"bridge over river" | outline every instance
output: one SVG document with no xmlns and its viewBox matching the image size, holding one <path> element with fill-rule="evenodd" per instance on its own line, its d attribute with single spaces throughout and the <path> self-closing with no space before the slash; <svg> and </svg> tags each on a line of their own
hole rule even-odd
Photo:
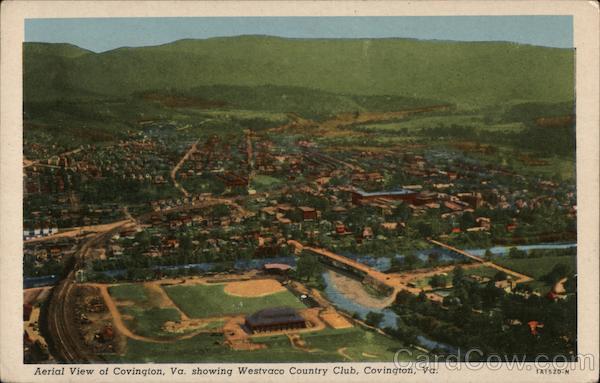
<svg viewBox="0 0 600 383">
<path fill-rule="evenodd" d="M 460 255 L 464 256 L 477 262 L 484 266 L 490 267 L 496 269 L 514 277 L 517 283 L 524 283 L 533 280 L 533 278 L 529 276 L 519 273 L 515 271 L 486 260 L 485 260 L 480 257 L 471 254 L 465 251 L 432 239 L 428 239 L 429 242 L 435 245 L 443 248 Z"/>
<path fill-rule="evenodd" d="M 294 246 L 297 252 L 305 252 L 319 256 L 321 260 L 333 266 L 350 272 L 362 278 L 363 282 L 375 287 L 388 294 L 388 298 L 385 298 L 382 303 L 391 304 L 395 298 L 397 292 L 405 290 L 418 295 L 423 289 L 430 300 L 441 302 L 443 297 L 430 291 L 429 287 L 423 288 L 415 287 L 412 281 L 442 273 L 447 273 L 453 270 L 456 265 L 449 265 L 436 267 L 432 268 L 412 270 L 400 273 L 384 273 L 369 266 L 348 257 L 334 253 L 328 250 L 304 245 L 294 240 L 289 240 L 288 244 Z M 429 240 L 430 243 L 460 255 L 467 257 L 475 262 L 463 266 L 463 268 L 475 268 L 483 266 L 490 267 L 504 272 L 513 277 L 516 283 L 523 283 L 533 280 L 529 276 L 519 273 L 471 254 L 465 251 L 434 240 Z"/>
</svg>

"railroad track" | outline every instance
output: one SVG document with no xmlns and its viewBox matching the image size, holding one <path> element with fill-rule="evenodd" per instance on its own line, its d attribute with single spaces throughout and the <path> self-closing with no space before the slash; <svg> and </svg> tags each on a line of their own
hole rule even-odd
<svg viewBox="0 0 600 383">
<path fill-rule="evenodd" d="M 226 199 L 211 199 L 211 200 L 162 212 L 150 212 L 127 221 L 106 231 L 99 233 L 85 242 L 75 253 L 75 261 L 72 268 L 64 279 L 59 282 L 54 288 L 49 302 L 47 320 L 47 328 L 49 335 L 49 339 L 52 343 L 54 357 L 58 360 L 65 363 L 90 363 L 99 359 L 83 345 L 83 341 L 77 329 L 76 318 L 73 317 L 72 295 L 75 289 L 75 271 L 83 267 L 87 252 L 109 238 L 127 224 L 138 222 L 143 222 L 154 215 L 177 211 L 210 206 L 216 204 L 223 203 L 232 206 L 245 213 L 244 209 L 233 201 Z"/>
<path fill-rule="evenodd" d="M 47 321 L 47 327 L 54 350 L 55 358 L 61 362 L 68 363 L 89 363 L 99 359 L 85 347 L 76 326 L 76 322 L 73 316 L 72 295 L 74 290 L 75 278 L 75 271 L 83 266 L 86 254 L 92 247 L 100 243 L 108 238 L 121 228 L 121 225 L 106 232 L 100 233 L 85 242 L 78 250 L 75 255 L 76 259 L 74 265 L 67 275 L 53 290 L 49 303 Z"/>
</svg>

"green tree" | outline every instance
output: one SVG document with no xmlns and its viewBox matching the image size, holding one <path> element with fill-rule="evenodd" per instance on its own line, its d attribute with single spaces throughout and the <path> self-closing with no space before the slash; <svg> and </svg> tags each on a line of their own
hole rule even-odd
<svg viewBox="0 0 600 383">
<path fill-rule="evenodd" d="M 493 255 L 493 254 L 490 249 L 486 249 L 484 256 L 484 259 L 488 261 L 492 259 Z"/>
<path fill-rule="evenodd" d="M 404 257 L 404 263 L 408 269 L 411 269 L 415 267 L 419 262 L 419 258 L 415 255 L 413 254 L 409 254 Z"/>
<path fill-rule="evenodd" d="M 453 271 L 453 277 L 452 282 L 454 287 L 456 288 L 462 285 L 465 277 L 464 270 L 461 266 L 456 266 Z"/>
<path fill-rule="evenodd" d="M 494 276 L 494 281 L 499 281 L 506 280 L 508 276 L 506 272 L 502 271 L 498 271 Z"/>
<path fill-rule="evenodd" d="M 430 265 L 434 265 L 438 263 L 440 259 L 441 255 L 437 252 L 431 252 L 428 256 L 428 262 Z"/>
<path fill-rule="evenodd" d="M 555 284 L 561 279 L 568 276 L 570 273 L 570 267 L 563 263 L 557 263 L 549 273 L 541 277 L 540 280 L 544 281 L 551 285 Z"/>
<path fill-rule="evenodd" d="M 432 288 L 445 287 L 447 283 L 446 277 L 443 277 L 445 276 L 439 274 L 435 274 L 430 278 L 429 283 Z"/>
<path fill-rule="evenodd" d="M 433 232 L 431 224 L 430 224 L 426 222 L 419 222 L 417 225 L 417 229 L 420 235 L 425 238 L 431 237 L 431 236 Z"/>
<path fill-rule="evenodd" d="M 215 206 L 214 206 L 212 211 L 214 216 L 218 218 L 224 217 L 229 215 L 230 211 L 230 207 L 224 204 L 220 204 Z"/>
<path fill-rule="evenodd" d="M 384 317 L 384 314 L 371 311 L 367 313 L 365 321 L 368 325 L 375 327 L 378 327 L 381 323 Z"/>
<path fill-rule="evenodd" d="M 516 259 L 520 258 L 524 258 L 528 255 L 527 254 L 525 251 L 519 250 L 519 249 L 515 247 L 511 247 L 509 250 L 508 256 L 511 258 L 515 258 Z"/>
<path fill-rule="evenodd" d="M 316 279 L 322 271 L 322 266 L 318 259 L 317 255 L 302 254 L 299 258 L 296 264 L 296 273 L 299 279 L 304 279 L 302 280 L 308 281 L 312 279 Z"/>
</svg>

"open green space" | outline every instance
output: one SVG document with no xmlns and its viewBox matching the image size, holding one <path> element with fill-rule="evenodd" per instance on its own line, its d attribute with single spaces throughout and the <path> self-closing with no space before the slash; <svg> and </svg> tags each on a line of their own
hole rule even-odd
<svg viewBox="0 0 600 383">
<path fill-rule="evenodd" d="M 210 317 L 231 314 L 248 314 L 266 308 L 273 307 L 286 306 L 299 309 L 306 307 L 288 290 L 259 297 L 237 297 L 224 293 L 224 284 L 216 284 L 214 285 L 174 286 L 168 286 L 164 287 L 165 291 L 177 306 L 189 316 L 195 318 Z"/>
<path fill-rule="evenodd" d="M 178 322 L 181 320 L 179 312 L 175 309 L 171 308 L 165 308 L 153 307 L 149 308 L 133 307 L 124 306 L 119 308 L 120 312 L 124 315 L 133 317 L 130 319 L 125 319 L 126 325 L 136 334 L 152 338 L 167 338 L 179 335 L 163 331 L 163 326 L 167 321 Z"/>
<path fill-rule="evenodd" d="M 258 191 L 262 191 L 271 189 L 280 185 L 283 183 L 280 179 L 266 175 L 260 175 L 260 174 L 253 177 L 251 183 L 252 187 Z"/>
<path fill-rule="evenodd" d="M 110 294 L 114 299 L 124 301 L 132 301 L 139 304 L 144 304 L 148 302 L 148 298 L 147 291 L 142 284 L 120 284 L 122 285 L 112 286 L 108 288 Z"/>
<path fill-rule="evenodd" d="M 282 335 L 254 339 L 255 343 L 265 344 L 268 348 L 250 351 L 236 351 L 223 344 L 223 337 L 219 334 L 200 334 L 192 338 L 164 344 L 157 348 L 155 344 L 133 340 L 128 340 L 125 355 L 107 357 L 111 361 L 139 363 L 146 362 L 166 363 L 171 362 L 227 362 L 231 363 L 256 362 L 268 363 L 299 362 L 330 362 L 369 361 L 392 362 L 396 351 L 404 346 L 397 340 L 391 339 L 375 332 L 358 327 L 347 329 L 327 329 L 317 332 L 300 335 L 311 352 L 292 347 L 288 338 Z M 337 350 L 343 349 L 344 353 L 352 358 L 352 361 L 345 357 Z M 416 350 L 412 357 L 416 358 L 420 353 Z M 407 358 L 403 353 L 402 357 Z"/>
<path fill-rule="evenodd" d="M 155 294 L 147 289 L 141 284 L 122 284 L 124 285 L 113 286 L 109 288 L 109 292 L 116 302 L 133 302 L 135 305 L 117 305 L 127 327 L 133 332 L 139 335 L 154 338 L 168 338 L 177 335 L 166 332 L 162 328 L 165 322 L 170 321 L 177 322 L 181 320 L 180 313 L 175 308 L 162 308 L 158 299 L 153 298 Z"/>
<path fill-rule="evenodd" d="M 544 256 L 541 257 L 517 259 L 513 259 L 505 257 L 502 258 L 498 257 L 494 259 L 495 263 L 532 277 L 538 279 L 547 274 L 558 264 L 562 263 L 569 266 L 572 270 L 576 270 L 576 256 Z"/>
</svg>

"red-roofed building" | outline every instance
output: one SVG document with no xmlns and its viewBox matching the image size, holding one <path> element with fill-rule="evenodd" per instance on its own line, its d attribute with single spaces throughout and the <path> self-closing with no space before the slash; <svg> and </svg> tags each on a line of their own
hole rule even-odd
<svg viewBox="0 0 600 383">
<path fill-rule="evenodd" d="M 287 264 L 275 263 L 268 263 L 263 266 L 263 267 L 266 272 L 278 274 L 284 274 L 288 272 L 291 268 L 291 266 Z"/>
</svg>

